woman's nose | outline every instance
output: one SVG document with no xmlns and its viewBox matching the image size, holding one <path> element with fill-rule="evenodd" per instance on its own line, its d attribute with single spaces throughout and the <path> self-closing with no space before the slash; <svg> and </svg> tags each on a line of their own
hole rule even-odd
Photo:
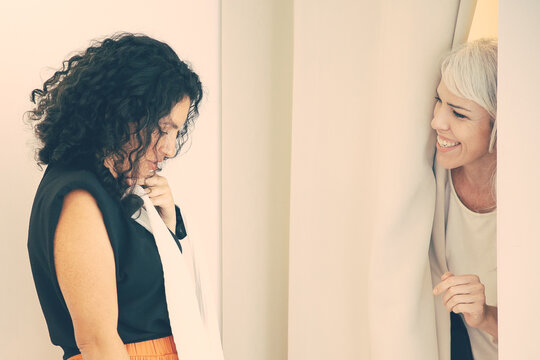
<svg viewBox="0 0 540 360">
<path fill-rule="evenodd" d="M 435 110 L 433 118 L 431 122 L 431 127 L 435 130 L 448 130 L 449 128 L 449 122 L 448 115 L 441 106 L 438 106 L 438 109 Z"/>
<path fill-rule="evenodd" d="M 159 143 L 158 150 L 166 157 L 173 157 L 176 153 L 176 138 L 172 138 L 171 136 L 165 135 L 164 136 L 163 135 L 159 141 Z"/>
</svg>

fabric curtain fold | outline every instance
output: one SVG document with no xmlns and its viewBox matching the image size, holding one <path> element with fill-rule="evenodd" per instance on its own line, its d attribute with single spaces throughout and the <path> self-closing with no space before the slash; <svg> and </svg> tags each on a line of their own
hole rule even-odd
<svg viewBox="0 0 540 360">
<path fill-rule="evenodd" d="M 391 19 L 385 23 L 385 32 L 389 35 L 381 41 L 383 64 L 378 73 L 382 74 L 381 93 L 385 94 L 392 89 L 403 96 L 396 96 L 396 107 L 388 107 L 381 115 L 383 126 L 379 126 L 376 139 L 390 141 L 392 148 L 383 150 L 375 174 L 380 181 L 375 201 L 374 232 L 370 265 L 369 291 L 370 307 L 370 331 L 372 359 L 450 360 L 450 319 L 447 313 L 440 314 L 435 321 L 435 313 L 441 310 L 440 299 L 432 296 L 433 283 L 439 282 L 431 278 L 428 253 L 435 209 L 435 184 L 433 171 L 434 137 L 429 124 L 432 117 L 433 99 L 440 74 L 439 68 L 441 55 L 466 40 L 473 16 L 476 1 L 464 0 L 433 4 L 422 1 L 411 1 L 401 5 L 415 15 L 419 21 L 405 23 L 399 19 L 397 13 L 388 8 L 383 14 Z M 406 67 L 399 68 L 386 59 L 392 59 L 399 54 Z M 401 46 L 396 46 L 394 40 L 399 32 L 404 34 Z"/>
<path fill-rule="evenodd" d="M 428 252 L 435 207 L 435 184 L 433 172 L 434 136 L 430 127 L 441 58 L 455 44 L 465 40 L 474 10 L 475 1 L 436 2 L 425 0 L 329 3 L 297 0 L 295 4 L 291 177 L 289 291 L 289 359 L 353 358 L 431 360 L 438 359 L 439 351 Z M 326 312 L 331 309 L 328 316 L 310 316 Z"/>
</svg>

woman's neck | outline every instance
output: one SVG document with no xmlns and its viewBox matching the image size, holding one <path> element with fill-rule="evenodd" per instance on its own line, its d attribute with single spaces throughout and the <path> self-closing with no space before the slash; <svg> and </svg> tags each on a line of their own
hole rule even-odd
<svg viewBox="0 0 540 360">
<path fill-rule="evenodd" d="M 475 162 L 451 170 L 451 175 L 453 182 L 455 191 L 463 204 L 472 211 L 480 213 L 490 212 L 496 208 L 496 197 L 493 185 L 493 179 L 496 169 L 496 152 L 487 155 Z"/>
<path fill-rule="evenodd" d="M 454 177 L 459 177 L 471 187 L 479 190 L 491 187 L 492 182 L 492 178 L 496 170 L 496 162 L 497 158 L 496 151 L 492 153 L 488 153 L 481 158 L 473 162 L 451 170 Z"/>
</svg>

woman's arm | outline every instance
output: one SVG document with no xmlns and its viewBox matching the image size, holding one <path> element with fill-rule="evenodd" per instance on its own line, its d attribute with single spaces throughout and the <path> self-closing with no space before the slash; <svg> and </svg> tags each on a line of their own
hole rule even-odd
<svg viewBox="0 0 540 360">
<path fill-rule="evenodd" d="M 115 264 L 112 249 L 100 210 L 95 200 L 86 190 L 76 190 L 66 195 L 55 234 L 54 247 L 54 259 L 58 281 L 73 322 L 76 342 L 85 360 L 130 360 L 127 351 L 117 332 L 118 311 L 115 269 Z"/>
</svg>

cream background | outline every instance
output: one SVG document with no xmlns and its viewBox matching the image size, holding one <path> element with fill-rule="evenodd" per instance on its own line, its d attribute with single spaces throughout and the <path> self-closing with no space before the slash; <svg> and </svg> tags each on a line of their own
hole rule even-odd
<svg viewBox="0 0 540 360">
<path fill-rule="evenodd" d="M 41 85 L 70 53 L 87 47 L 90 40 L 121 30 L 146 33 L 170 44 L 182 58 L 190 61 L 203 82 L 205 96 L 192 138 L 192 145 L 188 152 L 168 164 L 167 174 L 177 203 L 182 207 L 191 240 L 200 240 L 207 251 L 215 285 L 219 284 L 220 191 L 219 182 L 220 145 L 219 120 L 220 113 L 219 0 L 187 1 L 162 1 L 158 7 L 155 2 L 141 1 L 109 1 L 99 0 L 85 3 L 61 1 L 2 1 L 0 7 L 0 30 L 3 35 L 0 72 L 2 81 L 0 93 L 3 129 L 0 133 L 0 161 L 2 165 L 0 185 L 3 190 L 3 206 L 0 217 L 0 273 L 2 288 L 0 315 L 0 359 L 61 359 L 61 350 L 51 345 L 32 280 L 26 247 L 28 221 L 33 197 L 42 174 L 33 163 L 33 155 L 29 142 L 32 136 L 22 123 L 22 113 L 30 108 L 29 95 L 32 89 Z"/>
</svg>

